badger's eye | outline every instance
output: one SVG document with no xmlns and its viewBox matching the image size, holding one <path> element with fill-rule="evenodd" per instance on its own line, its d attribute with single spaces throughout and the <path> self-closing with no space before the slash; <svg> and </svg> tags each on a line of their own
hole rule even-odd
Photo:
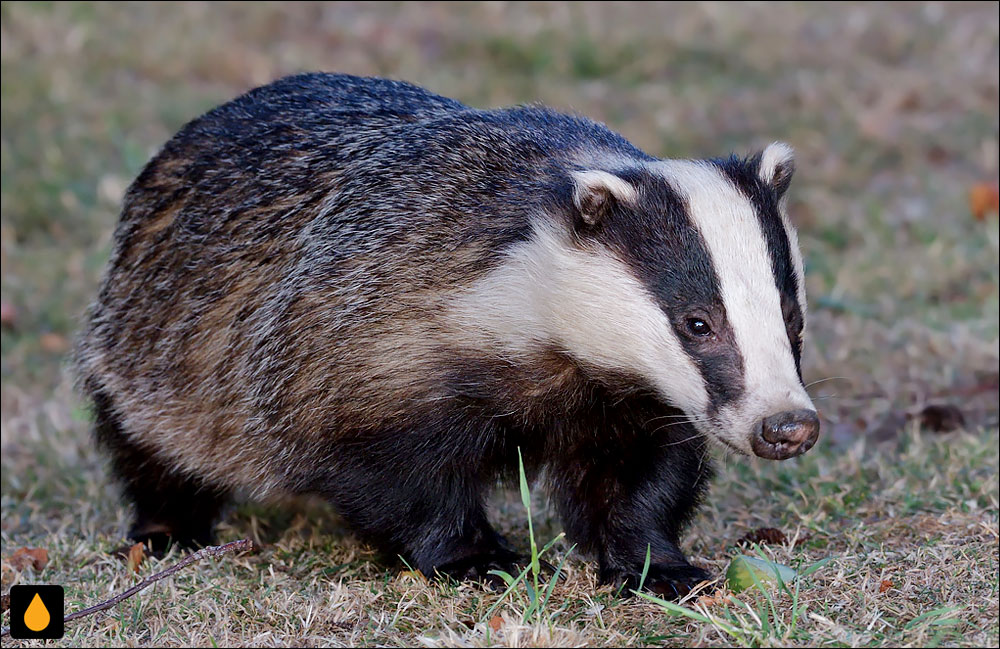
<svg viewBox="0 0 1000 649">
<path fill-rule="evenodd" d="M 689 331 L 694 335 L 702 337 L 707 336 L 712 333 L 711 328 L 706 321 L 700 318 L 688 318 L 686 323 Z"/>
</svg>

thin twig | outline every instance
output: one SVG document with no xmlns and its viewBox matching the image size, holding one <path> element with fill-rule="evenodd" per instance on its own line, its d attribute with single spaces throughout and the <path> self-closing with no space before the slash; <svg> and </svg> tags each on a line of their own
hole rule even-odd
<svg viewBox="0 0 1000 649">
<path fill-rule="evenodd" d="M 209 556 L 217 557 L 232 552 L 249 551 L 253 550 L 253 542 L 249 539 L 244 539 L 217 546 L 209 546 L 189 555 L 174 565 L 162 571 L 147 577 L 137 584 L 110 599 L 85 609 L 68 614 L 64 618 L 64 623 L 108 609 L 131 597 L 156 582 L 175 573 L 189 565 Z M 0 636 L 9 635 L 10 627 L 3 627 L 0 631 Z"/>
</svg>

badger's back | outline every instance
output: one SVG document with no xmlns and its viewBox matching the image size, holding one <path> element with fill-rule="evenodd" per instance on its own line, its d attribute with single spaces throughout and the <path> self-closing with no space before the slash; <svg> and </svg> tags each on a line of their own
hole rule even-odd
<svg viewBox="0 0 1000 649">
<path fill-rule="evenodd" d="M 571 190 L 564 168 L 603 158 L 649 159 L 618 136 L 590 121 L 534 107 L 480 112 L 405 83 L 315 73 L 289 78 L 250 92 L 188 124 L 149 163 L 127 193 L 109 268 L 77 350 L 80 383 L 88 394 L 109 404 L 134 442 L 183 470 L 224 484 L 265 493 L 282 487 L 280 475 L 324 461 L 324 438 L 355 435 L 417 415 L 436 399 L 462 354 L 443 315 L 447 298 L 499 264 L 504 250 L 529 236 L 533 223 Z"/>
</svg>

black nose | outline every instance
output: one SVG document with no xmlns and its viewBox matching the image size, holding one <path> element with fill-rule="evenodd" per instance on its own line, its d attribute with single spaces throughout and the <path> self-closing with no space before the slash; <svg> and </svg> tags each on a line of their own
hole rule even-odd
<svg viewBox="0 0 1000 649">
<path fill-rule="evenodd" d="M 814 446 L 819 434 L 820 424 L 816 411 L 801 409 L 780 413 L 763 419 L 750 444 L 757 455 L 763 458 L 784 460 L 804 453 Z"/>
</svg>

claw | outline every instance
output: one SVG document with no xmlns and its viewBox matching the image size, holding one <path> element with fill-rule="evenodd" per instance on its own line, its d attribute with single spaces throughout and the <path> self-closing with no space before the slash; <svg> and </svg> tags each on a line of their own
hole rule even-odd
<svg viewBox="0 0 1000 649">
<path fill-rule="evenodd" d="M 650 567 L 643 585 L 643 589 L 668 599 L 681 599 L 688 596 L 700 583 L 714 579 L 708 572 L 689 564 L 673 565 L 655 564 Z M 602 583 L 620 583 L 619 593 L 624 597 L 630 597 L 638 587 L 642 574 L 636 573 L 623 574 L 619 573 L 608 573 L 602 576 Z"/>
</svg>

